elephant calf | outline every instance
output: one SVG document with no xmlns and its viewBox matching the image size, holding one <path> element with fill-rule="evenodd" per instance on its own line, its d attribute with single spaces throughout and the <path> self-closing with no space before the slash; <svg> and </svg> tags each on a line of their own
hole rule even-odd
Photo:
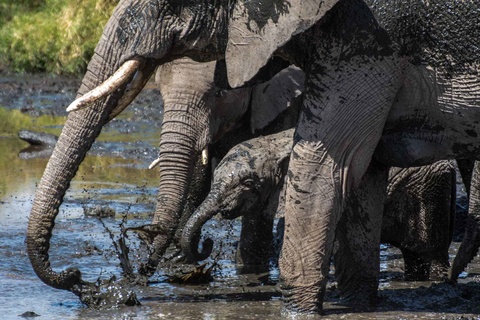
<svg viewBox="0 0 480 320">
<path fill-rule="evenodd" d="M 268 261 L 272 254 L 273 237 L 272 232 L 274 218 L 283 206 L 283 190 L 293 138 L 293 130 L 287 130 L 277 134 L 256 138 L 239 144 L 232 148 L 215 169 L 212 187 L 208 196 L 186 224 L 181 241 L 185 255 L 193 260 L 204 260 L 211 252 L 211 240 L 207 239 L 208 249 L 198 253 L 198 240 L 202 226 L 217 213 L 221 213 L 223 218 L 232 219 L 242 216 L 242 228 L 236 262 L 244 266 L 268 266 Z M 448 250 L 452 238 L 456 191 L 455 170 L 451 162 L 440 161 L 428 166 L 404 169 L 398 168 L 390 168 L 387 198 L 385 205 L 381 236 L 381 241 L 393 245 L 401 250 L 405 261 L 405 278 L 411 280 L 437 280 L 445 276 L 449 267 Z"/>
</svg>

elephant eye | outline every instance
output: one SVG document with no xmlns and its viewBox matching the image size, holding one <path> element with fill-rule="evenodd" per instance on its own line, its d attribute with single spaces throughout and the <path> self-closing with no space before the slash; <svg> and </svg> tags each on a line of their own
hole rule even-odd
<svg viewBox="0 0 480 320">
<path fill-rule="evenodd" d="M 242 182 L 244 186 L 250 189 L 253 189 L 255 186 L 255 184 L 253 180 L 251 179 L 247 179 Z"/>
</svg>

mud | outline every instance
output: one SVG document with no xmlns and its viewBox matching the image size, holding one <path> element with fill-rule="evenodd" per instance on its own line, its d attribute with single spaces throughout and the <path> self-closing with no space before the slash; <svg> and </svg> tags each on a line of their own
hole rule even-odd
<svg viewBox="0 0 480 320">
<path fill-rule="evenodd" d="M 174 263 L 175 251 L 168 252 L 172 260 L 163 263 L 147 287 L 137 286 L 132 288 L 141 305 L 136 307 L 120 307 L 103 310 L 85 307 L 73 293 L 57 290 L 44 285 L 34 274 L 25 251 L 25 236 L 28 217 L 36 186 L 46 164 L 47 158 L 20 158 L 19 153 L 28 145 L 12 133 L 0 138 L 1 149 L 0 160 L 0 287 L 1 296 L 0 309 L 2 319 L 38 318 L 43 319 L 255 319 L 305 318 L 284 312 L 277 286 L 279 274 L 276 264 L 271 264 L 270 272 L 261 274 L 241 274 L 235 267 L 234 250 L 239 234 L 239 221 L 209 221 L 203 236 L 214 239 L 214 257 L 206 261 L 208 267 L 216 263 L 210 274 L 213 280 L 205 284 L 193 285 L 171 283 L 172 277 L 180 277 L 194 267 Z M 144 91 L 122 115 L 106 127 L 91 153 L 82 165 L 66 196 L 58 217 L 50 251 L 53 268 L 59 270 L 73 266 L 78 267 L 87 281 L 94 283 L 124 276 L 112 239 L 119 241 L 123 228 L 134 228 L 149 223 L 153 213 L 156 194 L 157 173 L 147 169 L 149 163 L 156 158 L 158 139 L 162 116 L 160 95 L 151 82 Z M 328 285 L 324 319 L 480 319 L 480 261 L 478 257 L 472 262 L 456 286 L 440 283 L 403 281 L 403 264 L 399 250 L 381 245 L 381 278 L 378 308 L 364 312 L 352 310 L 340 304 L 333 276 Z M 11 109 L 18 109 L 34 117 L 41 114 L 66 115 L 64 110 L 74 97 L 80 79 L 37 75 L 0 77 L 0 106 Z M 145 254 L 146 247 L 131 230 L 125 240 L 133 270 L 139 267 L 139 257 Z M 459 181 L 459 213 L 465 213 L 465 194 Z M 459 242 L 454 242 L 451 247 L 451 259 L 455 255 Z"/>
</svg>

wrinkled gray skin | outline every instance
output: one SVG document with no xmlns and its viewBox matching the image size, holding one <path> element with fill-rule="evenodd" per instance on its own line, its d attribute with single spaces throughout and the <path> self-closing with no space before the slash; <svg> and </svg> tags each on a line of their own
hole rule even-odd
<svg viewBox="0 0 480 320">
<path fill-rule="evenodd" d="M 221 214 L 223 219 L 233 219 L 242 216 L 242 230 L 237 255 L 237 264 L 248 270 L 259 270 L 268 268 L 268 263 L 273 253 L 272 243 L 273 239 L 272 231 L 274 218 L 283 216 L 283 204 L 284 178 L 293 141 L 293 129 L 276 134 L 257 138 L 242 143 L 232 148 L 215 169 L 212 188 L 206 199 L 186 223 L 181 242 L 183 251 L 197 260 L 204 260 L 209 255 L 197 252 L 198 243 L 197 239 L 203 225 L 216 214 Z M 405 263 L 405 279 L 419 281 L 445 279 L 449 266 L 448 250 L 452 239 L 456 192 L 456 175 L 454 166 L 448 161 L 440 161 L 430 165 L 404 169 L 395 167 L 389 170 L 388 189 L 381 231 L 381 241 L 398 247 L 402 252 Z M 351 264 L 349 256 L 335 255 L 337 273 L 340 273 Z M 337 237 L 340 243 L 344 242 L 343 232 L 339 231 Z"/>
<path fill-rule="evenodd" d="M 207 197 L 187 222 L 184 228 L 181 240 L 182 250 L 189 259 L 197 261 L 206 259 L 210 254 L 209 250 L 197 251 L 199 234 L 203 225 L 216 214 L 221 214 L 224 219 L 233 219 L 242 216 L 242 228 L 237 256 L 237 264 L 247 267 L 252 266 L 268 266 L 267 262 L 271 254 L 272 234 L 273 222 L 279 202 L 279 198 L 283 193 L 284 178 L 288 167 L 288 160 L 293 142 L 293 129 L 278 133 L 249 140 L 234 146 L 220 162 L 214 171 L 212 187 Z"/>
<path fill-rule="evenodd" d="M 375 87 L 373 96 L 359 92 L 347 96 L 334 94 L 329 90 L 342 82 L 343 88 L 353 84 L 353 79 L 361 79 L 363 60 L 349 59 L 356 67 L 351 69 L 344 64 L 341 68 L 347 78 L 337 78 L 334 85 L 328 81 L 332 68 L 338 70 L 337 65 L 323 64 L 328 76 L 322 78 L 327 82 L 316 87 L 328 90 L 318 100 L 307 88 L 304 102 L 305 112 L 301 114 L 289 167 L 286 196 L 285 237 L 280 268 L 284 284 L 284 295 L 314 301 L 313 296 L 323 295 L 323 291 L 310 290 L 317 285 L 324 288 L 337 224 L 342 215 L 351 192 L 356 188 L 359 203 L 365 208 L 352 213 L 349 224 L 355 232 L 347 242 L 352 249 L 344 248 L 345 252 L 351 252 L 352 266 L 342 277 L 350 285 L 342 295 L 357 303 L 375 303 L 378 286 L 380 232 L 368 232 L 378 228 L 383 210 L 367 199 L 379 199 L 378 195 L 385 191 L 385 169 L 377 166 L 367 172 L 369 160 L 373 158 L 384 165 L 405 167 L 429 164 L 442 159 L 478 159 L 480 124 L 478 68 L 479 54 L 478 38 L 480 26 L 474 22 L 479 3 L 474 1 L 440 1 L 368 1 L 381 27 L 385 28 L 392 41 L 390 58 L 380 60 L 386 63 L 376 73 L 377 84 L 372 84 L 368 74 L 361 82 Z M 361 178 L 365 181 L 362 189 L 357 191 Z M 342 54 L 355 54 L 342 48 Z M 320 271 L 312 271 L 320 262 Z M 379 61 L 374 58 L 374 65 L 379 66 Z M 384 79 L 386 69 L 390 78 Z M 312 310 L 319 306 L 310 305 Z"/>
<path fill-rule="evenodd" d="M 216 62 L 200 63 L 184 58 L 162 65 L 157 72 L 164 77 L 156 79 L 164 100 L 163 107 L 164 112 L 161 141 L 160 142 L 161 156 L 169 150 L 168 144 L 180 144 L 188 137 L 172 130 L 184 121 L 186 125 L 194 126 L 199 140 L 194 141 L 193 156 L 181 163 L 183 153 L 179 150 L 175 151 L 174 157 L 180 157 L 173 166 L 160 162 L 160 189 L 169 191 L 161 194 L 162 198 L 170 195 L 170 199 L 182 205 L 182 214 L 179 218 L 178 224 L 170 228 L 180 234 L 186 219 L 208 194 L 211 178 L 210 163 L 203 164 L 200 154 L 205 147 L 209 146 L 211 156 L 221 158 L 230 147 L 241 141 L 260 135 L 279 131 L 287 127 L 294 127 L 298 117 L 301 90 L 304 84 L 304 74 L 300 69 L 290 66 L 274 75 L 271 80 L 251 88 L 231 89 L 223 89 L 215 84 L 215 78 L 226 76 L 224 68 L 219 70 Z M 45 140 L 43 135 L 21 132 L 21 138 L 33 142 Z M 187 189 L 181 190 L 183 179 L 170 177 L 181 174 L 190 175 Z M 141 228 L 143 232 L 164 234 L 165 228 L 152 227 Z M 155 270 L 148 265 L 139 272 L 150 274 Z M 182 90 L 175 89 L 187 82 L 191 84 Z M 140 278 L 135 281 L 142 283 L 144 279 Z M 284 63 L 274 67 L 283 68 Z M 78 294 L 79 289 L 71 289 Z M 186 117 L 187 112 L 192 115 Z M 184 193 L 189 194 L 183 198 Z"/>
<path fill-rule="evenodd" d="M 184 58 L 163 65 L 158 69 L 156 81 L 160 88 L 164 102 L 164 114 L 159 149 L 160 191 L 159 199 L 163 205 L 154 218 L 153 224 L 168 225 L 172 212 L 178 218 L 169 229 L 176 231 L 175 242 L 177 242 L 184 223 L 193 211 L 203 200 L 210 189 L 210 165 L 195 161 L 205 147 L 209 150 L 209 158 L 222 158 L 233 145 L 256 136 L 279 131 L 284 128 L 294 126 L 297 120 L 300 106 L 300 94 L 304 84 L 304 74 L 300 69 L 291 66 L 282 70 L 286 62 L 272 62 L 274 71 L 281 70 L 269 81 L 251 88 L 225 89 L 226 83 L 224 61 L 201 63 Z M 149 262 L 141 272 L 150 276 L 157 266 L 160 256 L 155 253 L 150 258 Z M 192 134 L 196 137 L 193 141 Z"/>
<path fill-rule="evenodd" d="M 77 96 L 96 97 L 87 93 L 115 73 L 125 63 L 137 72 L 123 77 L 128 82 L 115 81 L 86 109 L 70 114 L 37 190 L 27 230 L 27 251 L 35 271 L 44 282 L 56 288 L 69 289 L 82 283 L 80 272 L 72 268 L 58 274 L 50 268 L 48 252 L 53 223 L 63 196 L 85 155 L 104 125 L 136 96 L 157 66 L 187 56 L 199 61 L 211 61 L 225 58 L 228 82 L 232 88 L 252 84 L 260 70 L 275 55 L 280 55 L 306 72 L 306 86 L 287 177 L 285 217 L 285 239 L 279 264 L 284 298 L 289 309 L 313 313 L 321 311 L 337 224 L 345 211 L 347 199 L 362 181 L 366 181 L 361 191 L 356 193 L 367 214 L 358 216 L 350 222 L 359 225 L 350 245 L 363 248 L 351 257 L 357 264 L 344 275 L 351 291 L 346 293 L 360 303 L 374 303 L 378 288 L 380 228 L 374 228 L 381 220 L 383 208 L 376 208 L 367 198 L 385 195 L 387 170 L 380 166 L 369 166 L 376 150 L 375 158 L 385 166 L 408 166 L 428 164 L 441 159 L 477 159 L 479 155 L 478 135 L 480 131 L 478 101 L 479 26 L 476 22 L 477 1 L 436 0 L 432 1 L 369 1 L 374 13 L 360 0 L 291 0 L 287 2 L 272 0 L 176 1 L 172 0 L 121 0 L 105 28 Z M 177 132 L 179 139 L 162 145 L 160 157 L 164 162 L 160 176 L 165 181 L 179 180 L 186 184 L 185 171 L 168 177 L 173 162 L 183 164 L 194 155 L 194 142 L 200 140 L 194 126 L 184 126 L 174 120 L 162 129 L 162 138 Z M 154 220 L 165 232 L 156 238 L 156 262 L 172 238 L 180 216 L 174 209 L 177 199 L 172 199 L 171 189 L 161 186 Z M 182 110 L 176 119 L 192 118 L 205 121 L 205 113 L 183 114 Z M 185 185 L 175 186 L 183 191 Z"/>
<path fill-rule="evenodd" d="M 433 280 L 442 280 L 446 279 L 449 266 L 449 256 L 448 252 L 452 238 L 454 225 L 456 194 L 456 173 L 455 168 L 451 161 L 439 161 L 430 165 L 408 168 L 400 168 L 394 167 L 389 170 L 387 194 L 382 224 L 381 241 L 393 245 L 401 250 L 405 263 L 405 279 L 418 281 Z"/>
</svg>

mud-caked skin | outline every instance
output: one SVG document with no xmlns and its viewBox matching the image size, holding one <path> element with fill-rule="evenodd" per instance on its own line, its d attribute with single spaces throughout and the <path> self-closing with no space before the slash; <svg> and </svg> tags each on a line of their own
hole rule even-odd
<svg viewBox="0 0 480 320">
<path fill-rule="evenodd" d="M 293 141 L 293 130 L 287 130 L 279 133 L 249 140 L 239 144 L 232 148 L 221 161 L 214 171 L 212 187 L 208 196 L 187 222 L 184 228 L 181 240 L 183 253 L 191 260 L 203 260 L 209 256 L 211 249 L 198 253 L 198 237 L 202 227 L 210 218 L 219 213 L 226 219 L 233 219 L 242 216 L 242 228 L 237 256 L 237 262 L 245 268 L 264 266 L 268 268 L 268 260 L 271 256 L 272 243 L 273 239 L 272 234 L 273 222 L 279 201 L 288 164 L 288 159 Z"/>
<path fill-rule="evenodd" d="M 237 252 L 238 262 L 246 266 L 268 265 L 268 260 L 272 255 L 272 233 L 273 219 L 280 216 L 276 209 L 283 206 L 284 177 L 289 154 L 293 143 L 293 130 L 288 130 L 282 133 L 253 139 L 240 144 L 231 149 L 215 170 L 213 187 L 205 202 L 197 209 L 186 225 L 182 238 L 183 251 L 195 258 L 207 258 L 197 252 L 198 244 L 196 240 L 204 223 L 219 212 L 224 219 L 233 219 L 242 216 L 242 229 L 239 247 Z M 449 161 L 440 161 L 430 165 L 411 168 L 390 168 L 388 179 L 388 191 L 383 216 L 381 242 L 393 245 L 401 250 L 405 261 L 405 279 L 410 280 L 440 280 L 446 278 L 449 265 L 448 249 L 452 239 L 456 191 L 456 175 L 454 165 Z M 336 259 L 341 260 L 344 266 L 337 269 L 348 268 L 350 264 L 348 256 L 342 257 L 336 254 Z M 343 236 L 340 231 L 336 236 L 343 241 Z"/>
<path fill-rule="evenodd" d="M 381 165 L 405 167 L 428 164 L 444 159 L 479 159 L 480 141 L 479 29 L 476 16 L 480 6 L 477 0 L 386 1 L 338 0 L 217 0 L 213 1 L 121 0 L 112 14 L 90 61 L 76 100 L 67 110 L 71 111 L 37 189 L 30 216 L 26 242 L 29 257 L 36 274 L 46 283 L 57 288 L 68 289 L 81 282 L 80 272 L 57 273 L 51 268 L 48 251 L 55 218 L 66 191 L 78 168 L 103 126 L 132 101 L 158 67 L 185 57 L 204 62 L 225 61 L 229 89 L 250 85 L 275 56 L 280 56 L 304 70 L 306 83 L 286 180 L 285 223 L 285 239 L 279 264 L 287 308 L 303 312 L 316 313 L 321 311 L 338 224 L 354 191 L 364 181 L 359 203 L 369 206 L 377 204 L 369 200 L 385 196 L 387 171 L 379 166 L 368 168 L 374 157 Z M 147 275 L 152 271 L 174 236 L 185 198 L 193 167 L 190 163 L 197 159 L 197 141 L 204 141 L 205 130 L 197 130 L 197 123 L 209 123 L 209 108 L 193 108 L 175 103 L 179 91 L 194 100 L 202 100 L 202 92 L 210 92 L 209 83 L 201 81 L 204 72 L 196 72 L 197 77 L 190 77 L 171 90 L 171 121 L 162 128 L 160 181 L 178 183 L 161 186 L 153 222 L 166 232 L 155 237 L 155 253 Z M 351 261 L 367 262 L 361 275 L 347 270 L 343 277 L 363 288 L 355 294 L 359 300 L 377 295 L 380 227 L 383 210 L 358 210 L 349 220 L 358 235 L 353 238 L 362 250 L 352 250 Z M 233 105 L 227 113 L 236 111 Z"/>
</svg>

